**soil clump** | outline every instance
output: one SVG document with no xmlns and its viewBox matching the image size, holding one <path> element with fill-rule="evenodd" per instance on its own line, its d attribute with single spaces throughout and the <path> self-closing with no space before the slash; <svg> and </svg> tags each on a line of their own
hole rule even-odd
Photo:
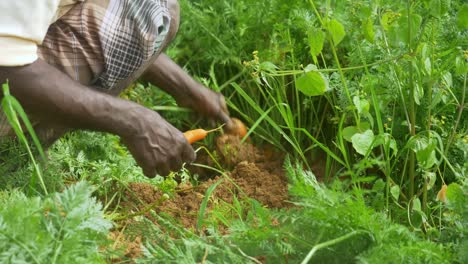
<svg viewBox="0 0 468 264">
<path fill-rule="evenodd" d="M 201 205 L 208 189 L 213 185 L 221 181 L 211 194 L 206 211 L 209 212 L 213 207 L 223 202 L 230 203 L 236 198 L 241 202 L 248 198 L 255 199 L 267 208 L 280 208 L 289 207 L 288 198 L 288 182 L 283 168 L 284 156 L 270 147 L 257 147 L 249 142 L 242 142 L 237 136 L 222 135 L 216 139 L 216 148 L 213 152 L 215 157 L 219 157 L 217 161 L 208 159 L 209 155 L 200 155 L 196 162 L 215 167 L 217 163 L 223 166 L 224 175 L 212 175 L 212 170 L 201 169 L 200 167 L 190 167 L 190 171 L 199 175 L 200 182 L 196 187 L 186 182 L 179 185 L 171 198 L 149 183 L 129 183 L 123 200 L 120 204 L 122 211 L 129 215 L 142 213 L 157 226 L 159 220 L 150 211 L 154 211 L 157 215 L 168 215 L 184 227 L 195 231 Z M 122 246 L 125 250 L 125 255 L 131 258 L 135 255 L 141 254 L 140 247 L 141 239 Z M 122 226 L 132 225 L 132 216 L 128 219 L 120 222 Z M 124 237 L 120 243 L 127 244 Z"/>
<path fill-rule="evenodd" d="M 142 183 L 131 183 L 125 196 L 128 200 L 121 203 L 124 208 L 135 210 L 143 210 L 152 204 L 156 213 L 165 213 L 177 220 L 186 228 L 195 228 L 199 210 L 208 188 L 217 182 L 222 181 L 216 188 L 211 195 L 208 209 L 219 200 L 229 203 L 236 197 L 240 199 L 251 198 L 270 208 L 280 208 L 288 206 L 288 183 L 283 168 L 284 156 L 270 148 L 259 148 L 248 142 L 242 142 L 237 136 L 223 135 L 216 139 L 216 154 L 220 159 L 218 163 L 224 165 L 229 169 L 224 174 L 206 180 L 195 186 L 185 183 L 179 185 L 174 196 L 168 199 L 163 199 L 163 193 L 150 184 Z M 149 213 L 145 215 L 152 220 Z M 196 173 L 204 173 L 201 169 Z"/>
</svg>

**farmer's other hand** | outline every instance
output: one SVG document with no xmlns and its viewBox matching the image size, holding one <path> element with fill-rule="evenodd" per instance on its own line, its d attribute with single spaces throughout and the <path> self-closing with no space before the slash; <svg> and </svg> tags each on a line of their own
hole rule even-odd
<svg viewBox="0 0 468 264">
<path fill-rule="evenodd" d="M 179 106 L 190 108 L 207 118 L 226 124 L 226 128 L 230 127 L 232 122 L 231 122 L 224 97 L 219 93 L 213 91 L 196 81 L 186 72 L 166 55 L 161 53 L 156 60 L 147 70 L 143 76 L 144 79 L 159 87 L 167 92 L 175 98 Z"/>
<path fill-rule="evenodd" d="M 197 83 L 197 85 L 191 88 L 191 96 L 184 97 L 178 104 L 185 107 L 188 107 L 207 118 L 213 121 L 216 121 L 225 124 L 225 129 L 229 129 L 233 124 L 231 120 L 224 96 L 220 93 L 213 91 L 206 87 L 202 85 Z"/>
<path fill-rule="evenodd" d="M 143 170 L 145 176 L 152 178 L 158 174 L 162 176 L 167 176 L 170 172 L 179 170 L 185 162 L 189 163 L 194 161 L 196 157 L 194 150 L 185 138 L 182 132 L 181 132 L 166 121 L 157 113 L 151 110 L 144 108 L 137 108 L 135 112 L 134 126 L 136 133 L 125 136 L 123 136 L 123 141 L 135 159 L 138 164 Z"/>
</svg>

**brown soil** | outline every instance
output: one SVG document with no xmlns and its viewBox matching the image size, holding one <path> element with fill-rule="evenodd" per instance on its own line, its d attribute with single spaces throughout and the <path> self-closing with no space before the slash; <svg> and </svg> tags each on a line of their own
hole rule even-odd
<svg viewBox="0 0 468 264">
<path fill-rule="evenodd" d="M 141 244 L 141 236 L 137 237 L 132 241 L 127 238 L 123 233 L 116 231 L 112 231 L 109 235 L 109 239 L 113 241 L 114 241 L 112 248 L 113 250 L 117 250 L 123 252 L 123 257 L 132 259 L 140 257 L 142 255 Z M 121 259 L 113 259 L 112 262 L 116 263 L 120 262 Z"/>
<path fill-rule="evenodd" d="M 234 197 L 241 198 L 252 198 L 271 208 L 279 208 L 287 206 L 288 192 L 287 180 L 283 170 L 283 163 L 284 159 L 281 154 L 267 148 L 260 149 L 247 142 L 241 143 L 239 137 L 224 135 L 216 139 L 216 153 L 221 159 L 219 163 L 233 168 L 232 170 L 205 181 L 196 186 L 185 183 L 178 186 L 175 196 L 163 202 L 162 193 L 153 186 L 145 183 L 130 183 L 126 197 L 130 199 L 121 204 L 124 208 L 142 210 L 154 204 L 154 210 L 158 213 L 164 212 L 179 220 L 181 224 L 187 228 L 195 227 L 200 206 L 205 196 L 207 189 L 218 181 L 222 181 L 211 195 L 210 201 L 222 200 L 231 204 Z"/>
<path fill-rule="evenodd" d="M 164 213 L 169 215 L 185 227 L 191 229 L 195 229 L 200 208 L 208 188 L 219 181 L 222 181 L 211 194 L 207 209 L 208 212 L 213 206 L 223 202 L 231 203 L 235 197 L 242 201 L 245 198 L 251 198 L 270 208 L 280 208 L 288 206 L 288 183 L 283 168 L 284 157 L 270 148 L 258 148 L 247 142 L 241 143 L 239 137 L 224 135 L 216 139 L 216 148 L 214 155 L 219 158 L 218 163 L 225 165 L 228 171 L 223 175 L 218 175 L 214 177 L 206 176 L 210 172 L 197 168 L 190 168 L 202 178 L 208 179 L 195 186 L 185 183 L 179 185 L 174 197 L 167 199 L 163 198 L 163 193 L 150 184 L 144 183 L 131 183 L 125 196 L 128 199 L 119 205 L 130 214 L 150 208 L 158 214 Z M 199 155 L 197 162 L 215 166 L 214 162 L 209 160 L 207 155 Z M 144 215 L 156 223 L 158 222 L 149 212 Z M 131 250 L 126 254 L 133 254 Z"/>
</svg>

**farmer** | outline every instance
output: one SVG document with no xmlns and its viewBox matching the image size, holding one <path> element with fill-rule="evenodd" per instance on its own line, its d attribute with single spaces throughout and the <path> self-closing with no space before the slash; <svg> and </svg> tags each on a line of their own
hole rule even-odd
<svg viewBox="0 0 468 264">
<path fill-rule="evenodd" d="M 140 77 L 161 88 L 173 96 L 180 106 L 191 108 L 206 117 L 232 126 L 223 96 L 210 90 L 194 80 L 162 52 L 175 37 L 179 24 L 179 7 L 176 0 L 1 0 L 0 5 L 0 84 L 9 81 L 11 92 L 27 111 L 38 135 L 45 145 L 49 145 L 66 132 L 75 129 L 83 129 L 113 133 L 121 137 L 146 176 L 153 177 L 157 174 L 166 175 L 171 171 L 178 170 L 186 162 L 192 162 L 195 158 L 195 153 L 180 131 L 167 122 L 157 113 L 138 104 L 116 97 L 120 92 Z M 0 117 L 0 136 L 12 133 L 3 113 Z"/>
</svg>

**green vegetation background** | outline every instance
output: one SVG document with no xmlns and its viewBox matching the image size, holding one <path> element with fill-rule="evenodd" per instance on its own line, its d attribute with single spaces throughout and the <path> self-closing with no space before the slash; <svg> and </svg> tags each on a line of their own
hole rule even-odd
<svg viewBox="0 0 468 264">
<path fill-rule="evenodd" d="M 271 144 L 291 155 L 285 165 L 290 182 L 291 201 L 296 205 L 293 209 L 270 210 L 251 200 L 240 200 L 231 205 L 220 206 L 208 214 L 200 213 L 208 233 L 181 229 L 176 220 L 160 215 L 162 225 L 157 226 L 142 218 L 135 232 L 151 234 L 144 238 L 144 256 L 136 262 L 211 263 L 235 263 L 258 262 L 254 257 L 262 257 L 269 263 L 468 263 L 468 204 L 466 200 L 468 189 L 468 116 L 466 112 L 466 90 L 468 67 L 468 5 L 462 1 L 436 0 L 410 1 L 309 1 L 263 0 L 257 1 L 181 0 L 182 18 L 179 34 L 168 53 L 201 82 L 226 96 L 233 116 L 241 117 L 249 126 L 256 144 Z M 110 205 L 119 201 L 129 181 L 141 181 L 156 185 L 170 195 L 175 189 L 174 178 L 146 180 L 116 136 L 87 132 L 68 134 L 49 150 L 47 167 L 38 172 L 38 165 L 29 163 L 29 155 L 21 144 L 7 140 L 1 143 L 1 169 L 0 249 L 0 262 L 62 263 L 103 262 L 123 253 L 107 249 L 106 235 L 118 213 L 110 210 Z M 180 129 L 194 124 L 191 115 L 175 107 L 175 102 L 162 92 L 139 83 L 122 95 L 159 111 Z M 317 162 L 325 168 L 325 175 L 314 175 L 310 170 Z M 195 176 L 183 171 L 176 174 L 196 183 Z M 222 234 L 217 228 L 222 223 L 229 225 L 229 234 Z M 4 97 L 2 104 L 5 110 L 8 103 Z M 226 210 L 233 214 L 226 221 Z"/>
</svg>

